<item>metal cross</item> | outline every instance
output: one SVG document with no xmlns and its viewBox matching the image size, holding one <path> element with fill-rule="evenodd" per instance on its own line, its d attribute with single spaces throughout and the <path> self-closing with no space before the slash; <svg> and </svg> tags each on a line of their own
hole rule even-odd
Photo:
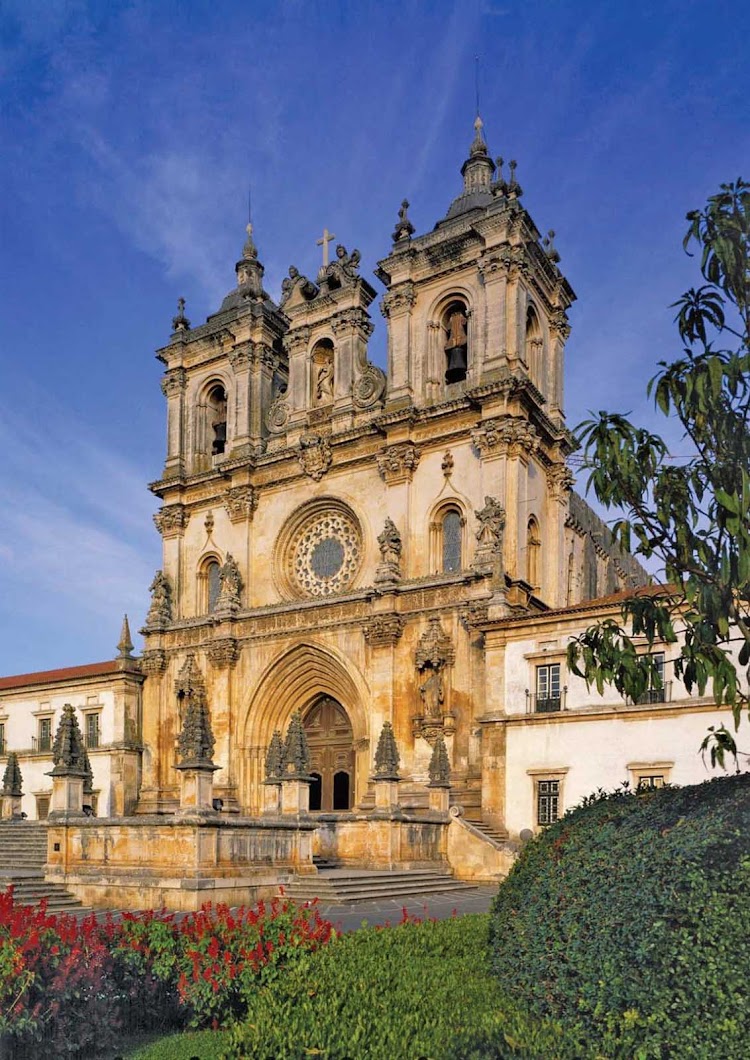
<svg viewBox="0 0 750 1060">
<path fill-rule="evenodd" d="M 324 230 L 322 238 L 317 240 L 317 245 L 322 246 L 323 248 L 323 265 L 324 267 L 328 265 L 328 244 L 336 238 L 335 234 L 330 234 L 326 227 Z"/>
</svg>

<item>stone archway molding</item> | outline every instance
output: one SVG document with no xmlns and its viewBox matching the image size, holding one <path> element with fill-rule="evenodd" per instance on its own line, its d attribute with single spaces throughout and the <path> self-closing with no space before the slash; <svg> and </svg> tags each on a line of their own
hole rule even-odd
<svg viewBox="0 0 750 1060">
<path fill-rule="evenodd" d="M 276 728 L 285 732 L 292 714 L 297 710 L 302 711 L 319 695 L 329 695 L 338 701 L 348 714 L 352 727 L 355 744 L 370 735 L 366 707 L 370 699 L 370 689 L 362 674 L 347 658 L 334 649 L 307 641 L 289 649 L 270 663 L 261 676 L 247 706 L 240 743 L 246 748 L 267 747 Z"/>
</svg>

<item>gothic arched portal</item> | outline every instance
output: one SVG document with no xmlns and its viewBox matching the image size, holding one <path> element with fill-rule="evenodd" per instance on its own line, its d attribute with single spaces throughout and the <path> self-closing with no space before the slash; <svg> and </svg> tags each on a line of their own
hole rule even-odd
<svg viewBox="0 0 750 1060">
<path fill-rule="evenodd" d="M 303 716 L 303 723 L 310 749 L 313 781 L 310 790 L 310 810 L 315 811 L 345 811 L 351 808 L 354 789 L 354 771 L 355 757 L 352 725 L 345 710 L 339 702 L 330 696 L 322 695 L 314 701 Z"/>
</svg>

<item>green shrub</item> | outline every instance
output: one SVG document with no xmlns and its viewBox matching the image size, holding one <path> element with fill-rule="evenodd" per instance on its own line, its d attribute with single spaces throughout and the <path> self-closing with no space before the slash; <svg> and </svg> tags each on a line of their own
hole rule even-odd
<svg viewBox="0 0 750 1060">
<path fill-rule="evenodd" d="M 601 797 L 571 812 L 528 845 L 498 893 L 491 914 L 490 943 L 492 967 L 503 990 L 536 1017 L 555 1018 L 589 1043 L 586 1055 L 647 1058 L 738 1058 L 747 1056 L 747 1027 L 750 1022 L 750 900 L 750 776 L 744 775 L 690 787 Z"/>
<path fill-rule="evenodd" d="M 533 1026 L 517 1012 L 508 1011 L 497 983 L 489 973 L 486 957 L 487 916 L 467 916 L 442 922 L 410 923 L 388 930 L 366 929 L 341 937 L 296 965 L 284 978 L 259 991 L 250 1004 L 245 1022 L 232 1033 L 231 1044 L 224 1055 L 227 1060 L 250 1056 L 256 1060 L 293 1060 L 314 1055 L 334 1060 L 350 1057 L 371 1060 L 412 1060 L 419 1057 L 440 1058 L 482 1056 L 541 1058 L 547 1060 L 564 1055 L 558 1050 L 559 1036 L 556 1029 L 537 1020 Z M 498 1050 L 476 1052 L 475 1048 Z"/>
</svg>

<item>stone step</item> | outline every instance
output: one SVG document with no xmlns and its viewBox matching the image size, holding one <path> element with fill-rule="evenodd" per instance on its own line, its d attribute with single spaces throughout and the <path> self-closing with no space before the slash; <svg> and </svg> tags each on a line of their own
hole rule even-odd
<svg viewBox="0 0 750 1060">
<path fill-rule="evenodd" d="M 451 876 L 424 870 L 385 872 L 369 872 L 365 870 L 327 870 L 319 873 L 318 877 L 297 877 L 284 887 L 284 895 L 295 900 L 308 901 L 315 898 L 332 902 L 348 902 L 417 896 L 428 894 L 462 892 L 476 889 L 472 885 L 458 881 Z"/>
</svg>

